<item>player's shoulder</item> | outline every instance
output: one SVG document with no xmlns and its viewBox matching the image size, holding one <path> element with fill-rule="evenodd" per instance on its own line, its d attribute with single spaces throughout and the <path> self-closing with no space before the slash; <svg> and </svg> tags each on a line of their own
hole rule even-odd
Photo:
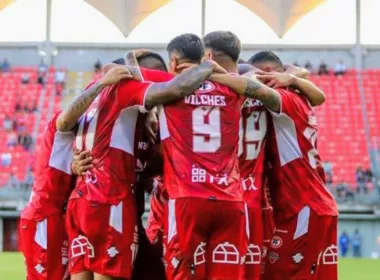
<svg viewBox="0 0 380 280">
<path fill-rule="evenodd" d="M 171 80 L 174 76 L 173 74 L 164 71 L 153 69 L 149 69 L 141 67 L 140 66 L 140 70 L 143 77 L 146 81 L 158 82 L 162 82 Z"/>
</svg>

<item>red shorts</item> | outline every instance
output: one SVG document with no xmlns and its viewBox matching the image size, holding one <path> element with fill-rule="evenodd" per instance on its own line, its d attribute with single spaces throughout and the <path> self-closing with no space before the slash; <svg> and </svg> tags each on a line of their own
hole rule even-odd
<svg viewBox="0 0 380 280">
<path fill-rule="evenodd" d="M 337 242 L 337 217 L 333 216 L 318 216 L 310 207 L 306 206 L 293 218 L 276 223 L 276 229 L 272 238 L 266 262 L 264 277 L 265 280 L 307 280 L 311 279 L 320 280 L 337 280 L 337 263 L 338 259 Z"/>
<path fill-rule="evenodd" d="M 268 248 L 270 247 L 270 243 L 274 233 L 275 228 L 274 221 L 273 212 L 273 208 L 271 207 L 262 208 L 263 233 L 263 239 L 262 258 L 262 262 L 261 273 L 263 274 L 265 270 L 265 265 L 267 256 Z"/>
<path fill-rule="evenodd" d="M 139 234 L 139 248 L 136 259 L 134 264 L 132 280 L 165 280 L 165 269 L 163 261 L 163 250 L 162 239 L 153 244 L 150 243 L 144 231 Z"/>
<path fill-rule="evenodd" d="M 69 240 L 70 274 L 76 274 L 85 271 L 91 271 L 99 274 L 113 277 L 126 278 L 131 277 L 133 265 L 138 249 L 138 232 L 136 222 L 137 218 L 135 198 L 131 197 L 124 200 L 117 205 L 101 204 L 92 202 L 82 198 L 73 199 L 69 201 L 67 209 L 67 216 L 66 221 Z"/>
<path fill-rule="evenodd" d="M 52 215 L 41 221 L 22 219 L 20 221 L 20 238 L 21 248 L 24 255 L 27 275 L 27 280 L 38 280 L 45 279 L 49 280 L 54 279 L 68 279 L 69 275 L 67 270 L 68 258 L 68 243 L 64 220 L 64 216 L 60 215 Z"/>
<path fill-rule="evenodd" d="M 183 280 L 188 279 L 228 279 L 235 280 L 244 279 L 244 262 L 248 240 L 248 218 L 244 203 L 240 202 L 221 201 L 198 198 L 180 198 L 173 200 L 169 200 L 166 209 L 165 233 L 164 240 L 166 247 L 165 259 L 167 266 L 167 279 Z"/>
<path fill-rule="evenodd" d="M 246 268 L 246 279 L 253 280 L 259 280 L 261 276 L 261 263 L 262 259 L 263 237 L 263 231 L 262 210 L 258 209 L 248 208 L 249 226 L 249 231 L 250 235 L 248 248 L 245 260 Z"/>
</svg>

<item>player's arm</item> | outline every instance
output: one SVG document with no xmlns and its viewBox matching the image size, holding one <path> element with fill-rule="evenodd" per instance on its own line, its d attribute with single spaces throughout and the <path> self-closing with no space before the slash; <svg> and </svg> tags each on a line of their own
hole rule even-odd
<svg viewBox="0 0 380 280">
<path fill-rule="evenodd" d="M 71 131 L 76 125 L 78 120 L 86 111 L 95 99 L 101 92 L 105 87 L 118 83 L 120 80 L 124 79 L 133 78 L 133 76 L 127 68 L 123 66 L 113 66 L 110 70 L 106 72 L 104 76 L 100 79 L 93 85 L 87 89 L 82 94 L 77 97 L 65 108 L 57 119 L 56 124 L 58 131 L 65 132 Z"/>
<path fill-rule="evenodd" d="M 266 82 L 267 86 L 275 88 L 292 87 L 296 89 L 308 99 L 312 106 L 318 106 L 324 103 L 326 99 L 325 93 L 313 83 L 305 78 L 301 78 L 293 74 L 287 73 L 270 72 L 265 74 L 257 75 L 258 79 Z"/>
<path fill-rule="evenodd" d="M 249 72 L 245 74 L 240 76 L 220 74 L 214 74 L 210 76 L 210 80 L 227 86 L 240 95 L 243 95 L 249 98 L 256 99 L 260 100 L 269 110 L 276 112 L 280 112 L 281 106 L 281 98 L 279 93 L 275 90 L 267 86 L 261 82 L 256 77 L 254 72 Z"/>
<path fill-rule="evenodd" d="M 124 60 L 125 64 L 128 68 L 128 66 L 132 67 L 129 69 L 134 76 L 138 76 L 140 80 L 144 80 L 144 78 L 139 68 L 139 66 L 137 58 L 142 57 L 140 56 L 146 55 L 151 53 L 151 51 L 147 49 L 140 49 L 136 50 L 132 50 L 127 52 L 124 56 Z"/>
<path fill-rule="evenodd" d="M 145 105 L 147 108 L 155 106 L 161 104 L 166 104 L 177 100 L 189 95 L 197 89 L 205 79 L 207 79 L 213 72 L 220 73 L 226 73 L 226 71 L 213 61 L 209 60 L 204 62 L 197 66 L 187 70 L 178 75 L 170 81 L 162 83 L 153 83 L 149 88 L 146 93 L 145 98 Z"/>
</svg>

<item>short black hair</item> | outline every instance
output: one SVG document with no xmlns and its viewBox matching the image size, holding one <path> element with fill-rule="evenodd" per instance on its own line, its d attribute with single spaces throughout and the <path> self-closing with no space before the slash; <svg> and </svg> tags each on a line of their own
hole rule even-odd
<svg viewBox="0 0 380 280">
<path fill-rule="evenodd" d="M 112 63 L 120 65 L 125 65 L 125 63 L 124 58 L 119 58 L 113 61 L 112 62 Z"/>
<path fill-rule="evenodd" d="M 194 34 L 187 33 L 178 36 L 171 40 L 167 46 L 167 50 L 169 54 L 175 51 L 181 55 L 183 59 L 186 59 L 192 62 L 200 63 L 204 55 L 204 46 L 202 40 L 198 36 Z"/>
<path fill-rule="evenodd" d="M 213 50 L 229 57 L 235 62 L 238 61 L 241 50 L 241 43 L 239 38 L 233 33 L 229 31 L 217 31 L 206 34 L 203 39 L 204 44 L 206 48 L 210 48 Z"/>
<path fill-rule="evenodd" d="M 248 61 L 248 63 L 252 65 L 257 63 L 270 62 L 277 64 L 279 66 L 284 67 L 282 62 L 280 58 L 273 52 L 269 50 L 265 50 L 257 53 L 251 57 Z"/>
<path fill-rule="evenodd" d="M 165 70 L 166 71 L 167 71 L 167 67 L 165 62 L 161 55 L 157 53 L 153 52 L 148 54 L 143 55 L 138 58 L 137 59 L 137 60 L 140 65 L 140 61 L 144 60 L 145 59 L 153 58 L 161 62 Z"/>
<path fill-rule="evenodd" d="M 244 59 L 240 58 L 238 60 L 238 64 L 247 64 L 247 63 Z"/>
</svg>

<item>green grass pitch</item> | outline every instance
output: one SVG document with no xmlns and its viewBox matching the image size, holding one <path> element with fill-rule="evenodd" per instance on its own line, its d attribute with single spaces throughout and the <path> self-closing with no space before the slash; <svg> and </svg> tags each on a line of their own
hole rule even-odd
<svg viewBox="0 0 380 280">
<path fill-rule="evenodd" d="M 339 280 L 380 280 L 380 260 L 360 259 L 341 259 L 339 265 Z M 25 280 L 24 264 L 22 255 L 19 253 L 0 253 L 0 280 Z"/>
</svg>

